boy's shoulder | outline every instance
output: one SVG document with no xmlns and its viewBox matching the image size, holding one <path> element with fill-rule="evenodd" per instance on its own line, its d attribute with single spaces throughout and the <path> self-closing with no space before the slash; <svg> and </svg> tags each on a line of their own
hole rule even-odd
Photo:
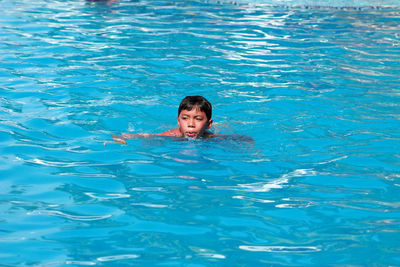
<svg viewBox="0 0 400 267">
<path fill-rule="evenodd" d="M 213 135 L 214 139 L 221 140 L 232 141 L 239 142 L 243 142 L 247 143 L 254 144 L 255 141 L 254 140 L 252 137 L 245 135 L 236 134 L 228 135 L 222 134 L 224 135 Z"/>
<path fill-rule="evenodd" d="M 183 135 L 180 130 L 179 128 L 174 128 L 176 129 L 172 129 L 156 135 L 163 136 L 169 136 L 178 137 L 182 137 Z"/>
</svg>

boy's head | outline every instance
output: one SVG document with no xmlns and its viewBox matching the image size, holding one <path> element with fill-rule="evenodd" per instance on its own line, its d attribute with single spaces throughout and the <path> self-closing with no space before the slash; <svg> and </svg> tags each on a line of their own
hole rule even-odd
<svg viewBox="0 0 400 267">
<path fill-rule="evenodd" d="M 178 111 L 178 117 L 182 110 L 186 110 L 190 111 L 196 106 L 200 111 L 204 112 L 207 117 L 208 120 L 210 120 L 212 116 L 212 107 L 209 101 L 203 97 L 201 96 L 186 96 L 181 102 Z"/>
<path fill-rule="evenodd" d="M 204 97 L 200 96 L 186 96 L 181 102 L 178 111 L 178 115 L 177 119 L 180 130 L 183 136 L 192 138 L 203 137 L 206 132 L 206 129 L 210 129 L 212 122 L 211 115 L 212 117 L 212 107 L 209 101 L 207 101 Z"/>
</svg>

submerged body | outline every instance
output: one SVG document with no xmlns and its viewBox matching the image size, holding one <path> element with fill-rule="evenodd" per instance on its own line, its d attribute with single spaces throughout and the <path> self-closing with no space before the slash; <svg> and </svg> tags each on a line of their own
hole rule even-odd
<svg viewBox="0 0 400 267">
<path fill-rule="evenodd" d="M 253 143 L 254 142 L 252 138 L 246 136 L 236 135 L 217 135 L 209 131 L 213 121 L 211 118 L 212 112 L 212 106 L 203 96 L 187 96 L 182 100 L 178 110 L 178 114 L 177 119 L 178 127 L 158 134 L 149 134 L 145 133 L 137 134 L 124 134 L 120 136 L 113 135 L 114 141 L 125 144 L 127 139 L 142 137 L 160 136 L 190 138 L 192 139 L 213 138 L 236 138 Z"/>
<path fill-rule="evenodd" d="M 137 134 L 124 134 L 120 136 L 116 135 L 112 135 L 114 141 L 123 144 L 127 144 L 126 140 L 129 139 L 141 138 L 160 137 L 174 137 L 184 139 L 191 139 L 196 140 L 193 138 L 188 138 L 184 136 L 179 133 L 179 128 L 175 128 L 177 129 L 172 129 L 162 133 L 158 134 L 149 134 L 145 133 Z M 239 142 L 245 142 L 252 145 L 254 142 L 253 138 L 245 135 L 240 135 L 236 134 L 232 135 L 223 135 L 215 134 L 211 132 L 206 132 L 208 133 L 196 139 L 220 140 L 225 140 Z"/>
</svg>

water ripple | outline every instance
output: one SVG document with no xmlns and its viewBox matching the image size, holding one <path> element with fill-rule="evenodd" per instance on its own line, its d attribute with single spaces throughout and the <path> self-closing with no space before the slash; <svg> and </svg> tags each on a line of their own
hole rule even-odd
<svg viewBox="0 0 400 267">
<path fill-rule="evenodd" d="M 92 198 L 102 200 L 116 199 L 125 198 L 129 198 L 132 196 L 128 194 L 124 194 L 108 193 L 109 194 L 93 193 L 88 192 L 84 194 L 87 195 Z"/>
<path fill-rule="evenodd" d="M 126 255 L 121 255 L 105 256 L 97 258 L 98 261 L 103 262 L 115 261 L 122 260 L 131 259 L 135 259 L 140 257 L 140 255 L 134 254 L 124 254 Z"/>
<path fill-rule="evenodd" d="M 240 249 L 248 251 L 257 252 L 262 252 L 281 253 L 308 253 L 321 251 L 321 249 L 317 247 L 309 246 L 253 246 L 241 245 L 243 246 L 239 246 Z"/>
<path fill-rule="evenodd" d="M 133 203 L 130 205 L 135 206 L 140 206 L 154 208 L 166 208 L 170 206 L 162 204 L 144 203 Z"/>
<path fill-rule="evenodd" d="M 74 215 L 59 211 L 53 210 L 34 210 L 36 211 L 29 212 L 28 215 L 49 215 L 66 218 L 69 219 L 79 221 L 92 221 L 103 220 L 112 217 L 112 215 L 108 214 L 107 215 L 93 216 L 87 215 L 89 216 L 81 215 Z"/>
<path fill-rule="evenodd" d="M 272 200 L 264 199 L 255 198 L 244 196 L 233 196 L 232 198 L 236 199 L 247 200 L 260 203 L 273 203 L 276 201 Z"/>
</svg>

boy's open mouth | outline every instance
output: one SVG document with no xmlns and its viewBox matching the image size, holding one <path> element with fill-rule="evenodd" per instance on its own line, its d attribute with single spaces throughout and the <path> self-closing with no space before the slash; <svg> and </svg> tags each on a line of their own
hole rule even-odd
<svg viewBox="0 0 400 267">
<path fill-rule="evenodd" d="M 186 132 L 185 135 L 189 137 L 195 137 L 196 136 L 196 132 Z"/>
</svg>

